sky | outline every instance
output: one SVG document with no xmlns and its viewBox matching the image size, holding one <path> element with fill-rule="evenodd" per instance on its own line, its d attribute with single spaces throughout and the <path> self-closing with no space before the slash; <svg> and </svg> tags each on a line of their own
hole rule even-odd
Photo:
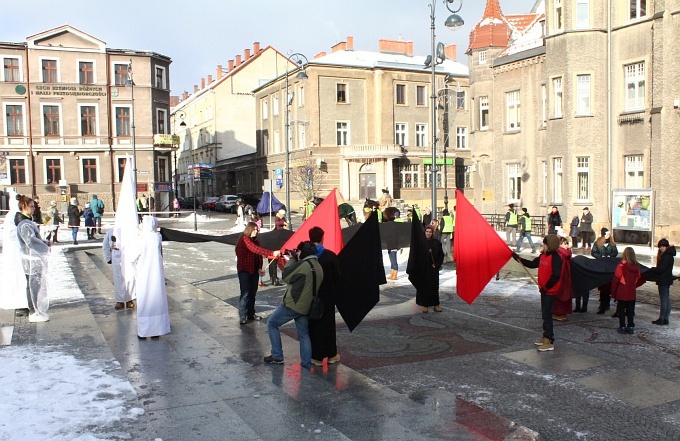
<svg viewBox="0 0 680 441">
<path fill-rule="evenodd" d="M 285 54 L 301 53 L 309 58 L 322 51 L 330 52 L 331 46 L 353 35 L 355 50 L 377 51 L 380 38 L 413 41 L 415 55 L 427 55 L 431 49 L 430 0 L 345 0 L 341 2 L 324 0 L 298 0 L 285 2 L 273 0 L 119 0 L 115 2 L 100 0 L 25 0 L 20 7 L 4 7 L 0 12 L 0 42 L 24 42 L 26 37 L 67 24 L 104 41 L 109 48 L 153 51 L 170 57 L 173 61 L 170 70 L 172 95 L 180 95 L 184 90 L 192 91 L 195 84 L 200 85 L 200 78 L 215 74 L 217 64 L 227 66 L 227 61 L 259 41 L 262 48 L 270 45 Z M 437 41 L 458 46 L 458 61 L 468 64 L 465 54 L 471 29 L 481 18 L 487 0 L 464 0 L 459 14 L 466 22 L 462 28 L 454 32 L 444 27 L 444 21 L 450 15 L 442 0 L 435 0 L 435 20 Z M 504 14 L 518 14 L 530 12 L 536 0 L 499 0 Z M 453 6 L 456 10 L 462 0 L 455 0 Z"/>
</svg>

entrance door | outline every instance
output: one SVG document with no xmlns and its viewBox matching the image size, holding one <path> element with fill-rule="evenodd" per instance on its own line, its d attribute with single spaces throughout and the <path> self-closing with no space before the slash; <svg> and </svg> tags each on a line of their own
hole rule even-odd
<svg viewBox="0 0 680 441">
<path fill-rule="evenodd" d="M 364 198 L 375 199 L 376 197 L 376 173 L 360 173 L 360 177 L 359 196 L 360 199 L 366 199 Z"/>
</svg>

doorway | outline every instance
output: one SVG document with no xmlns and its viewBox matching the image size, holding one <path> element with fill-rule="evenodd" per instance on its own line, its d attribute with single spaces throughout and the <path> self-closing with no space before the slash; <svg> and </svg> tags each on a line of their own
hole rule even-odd
<svg viewBox="0 0 680 441">
<path fill-rule="evenodd" d="M 359 173 L 360 180 L 359 191 L 359 198 L 362 199 L 368 198 L 369 199 L 376 199 L 376 173 Z"/>
</svg>

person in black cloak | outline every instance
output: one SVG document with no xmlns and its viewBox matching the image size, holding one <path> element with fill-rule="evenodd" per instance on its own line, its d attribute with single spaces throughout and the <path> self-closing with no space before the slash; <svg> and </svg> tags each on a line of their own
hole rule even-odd
<svg viewBox="0 0 680 441">
<path fill-rule="evenodd" d="M 443 263 L 444 255 L 441 242 L 434 238 L 434 228 L 429 225 L 425 227 L 425 244 L 427 255 L 427 264 L 423 266 L 425 274 L 424 286 L 417 290 L 416 295 L 416 304 L 423 307 L 422 313 L 427 313 L 429 308 L 434 306 L 434 312 L 441 312 L 439 297 L 439 271 Z"/>
<path fill-rule="evenodd" d="M 340 361 L 340 357 L 337 351 L 336 337 L 335 308 L 336 289 L 341 275 L 339 263 L 337 255 L 333 252 L 324 248 L 323 243 L 324 231 L 319 227 L 312 227 L 309 232 L 309 240 L 315 244 L 317 250 L 316 255 L 323 270 L 324 277 L 318 293 L 323 305 L 323 314 L 321 319 L 315 320 L 309 320 L 309 331 L 312 347 L 312 365 L 323 366 L 323 360 L 327 359 L 328 364 L 333 364 Z"/>
</svg>

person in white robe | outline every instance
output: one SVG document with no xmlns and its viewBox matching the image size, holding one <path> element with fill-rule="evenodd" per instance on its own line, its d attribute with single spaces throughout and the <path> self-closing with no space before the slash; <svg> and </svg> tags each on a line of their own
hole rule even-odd
<svg viewBox="0 0 680 441">
<path fill-rule="evenodd" d="M 17 234 L 17 229 L 14 221 L 19 209 L 16 192 L 10 190 L 9 205 L 9 212 L 4 216 L 2 250 L 0 275 L 2 282 L 2 290 L 0 290 L 0 308 L 7 310 L 15 310 L 16 316 L 24 316 L 28 314 L 28 306 L 26 290 L 27 283 L 22 263 L 20 246 Z"/>
<path fill-rule="evenodd" d="M 108 230 L 105 235 L 103 240 L 102 247 L 103 256 L 105 261 L 112 266 L 112 270 L 114 282 L 114 290 L 116 298 L 116 302 L 115 309 L 134 308 L 134 303 L 132 294 L 128 291 L 123 274 L 121 255 L 121 251 L 118 245 L 117 238 L 120 235 L 118 229 L 114 227 Z"/>
<path fill-rule="evenodd" d="M 138 240 L 138 250 L 134 260 L 136 269 L 135 285 L 137 301 L 137 314 L 138 338 L 156 337 L 170 333 L 170 320 L 168 306 L 163 264 L 161 235 L 157 232 L 158 222 L 154 216 L 144 216 L 142 224 L 142 232 Z"/>
</svg>

